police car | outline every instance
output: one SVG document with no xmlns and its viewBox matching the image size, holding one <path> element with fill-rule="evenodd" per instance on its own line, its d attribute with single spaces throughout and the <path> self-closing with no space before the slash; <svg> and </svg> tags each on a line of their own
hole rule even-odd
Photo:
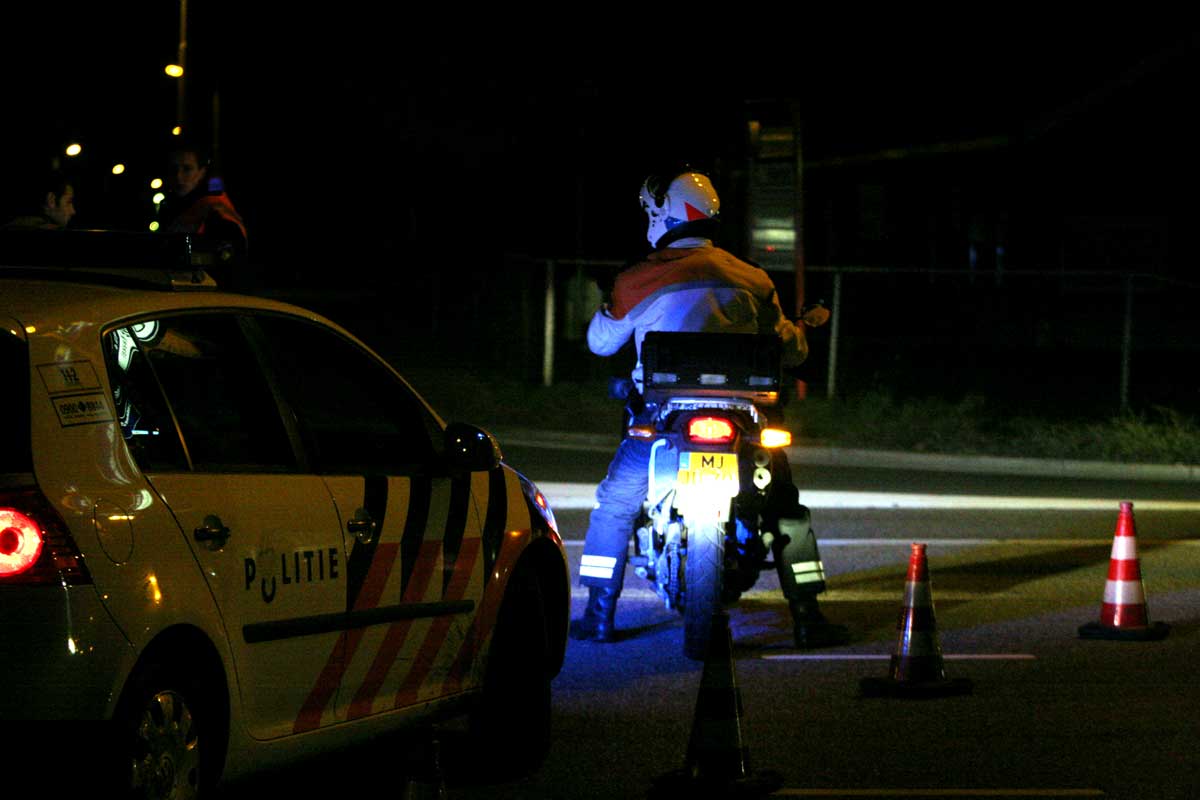
<svg viewBox="0 0 1200 800">
<path fill-rule="evenodd" d="M 293 305 L 218 291 L 210 278 L 190 264 L 187 238 L 80 232 L 20 231 L 0 234 L 0 698 L 0 720 L 100 720 L 112 728 L 120 775 L 142 796 L 185 796 L 229 778 L 443 716 L 470 712 L 486 755 L 533 767 L 549 745 L 549 684 L 562 665 L 569 609 L 567 563 L 553 515 L 538 488 L 503 462 L 494 438 L 465 423 L 446 425 L 388 364 L 335 323 Z"/>
</svg>

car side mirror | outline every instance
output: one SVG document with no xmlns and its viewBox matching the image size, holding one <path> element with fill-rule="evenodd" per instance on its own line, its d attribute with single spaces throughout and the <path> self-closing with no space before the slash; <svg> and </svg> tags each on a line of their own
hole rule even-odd
<svg viewBox="0 0 1200 800">
<path fill-rule="evenodd" d="M 498 467 L 503 457 L 499 444 L 492 435 L 480 428 L 464 423 L 450 423 L 444 432 L 445 457 L 447 465 L 456 471 L 470 472 L 489 471 Z"/>
</svg>

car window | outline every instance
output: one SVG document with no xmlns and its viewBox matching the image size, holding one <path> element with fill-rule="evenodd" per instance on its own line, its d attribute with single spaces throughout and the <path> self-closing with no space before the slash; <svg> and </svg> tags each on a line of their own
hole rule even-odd
<svg viewBox="0 0 1200 800">
<path fill-rule="evenodd" d="M 27 348 L 21 340 L 6 330 L 0 330 L 0 375 L 4 376 L 3 389 L 0 393 L 0 473 L 21 473 L 32 472 L 30 405 L 30 378 Z"/>
<path fill-rule="evenodd" d="M 187 469 L 187 460 L 177 431 L 144 350 L 144 345 L 158 335 L 160 322 L 148 321 L 114 330 L 105 335 L 105 357 L 118 421 L 125 441 L 137 463 L 145 471 L 178 471 Z"/>
<path fill-rule="evenodd" d="M 440 427 L 412 392 L 386 366 L 361 347 L 330 330 L 307 321 L 266 314 L 256 318 L 266 346 L 277 369 L 279 386 L 294 413 L 313 468 L 322 474 L 376 472 L 404 474 L 429 470 L 435 459 L 435 444 Z"/>
<path fill-rule="evenodd" d="M 201 314 L 162 319 L 136 326 L 113 332 L 110 336 L 132 338 L 132 346 L 145 358 L 176 419 L 194 471 L 290 471 L 296 468 L 295 456 L 272 391 L 241 330 L 236 316 L 221 314 Z"/>
</svg>

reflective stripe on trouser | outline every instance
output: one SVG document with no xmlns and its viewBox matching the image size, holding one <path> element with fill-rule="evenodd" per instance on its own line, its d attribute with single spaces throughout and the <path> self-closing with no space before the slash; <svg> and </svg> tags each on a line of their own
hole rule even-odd
<svg viewBox="0 0 1200 800">
<path fill-rule="evenodd" d="M 801 508 L 800 516 L 779 519 L 779 533 L 773 546 L 773 554 L 783 594 L 789 599 L 799 599 L 820 593 L 826 590 L 825 576 L 814 532 L 811 527 L 807 508 Z"/>
</svg>

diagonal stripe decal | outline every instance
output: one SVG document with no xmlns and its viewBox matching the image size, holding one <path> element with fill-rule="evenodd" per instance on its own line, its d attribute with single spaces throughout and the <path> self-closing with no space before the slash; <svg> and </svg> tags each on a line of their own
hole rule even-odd
<svg viewBox="0 0 1200 800">
<path fill-rule="evenodd" d="M 425 535 L 431 504 L 433 488 L 431 479 L 425 476 L 411 478 L 411 488 L 409 504 L 401 540 L 401 594 L 406 591 Z"/>
<path fill-rule="evenodd" d="M 372 662 L 368 675 L 356 693 L 350 707 L 348 717 L 354 719 L 370 714 L 376 697 L 405 643 L 414 620 L 404 620 L 390 626 Z M 420 551 L 402 602 L 407 603 L 419 602 L 425 598 L 437 561 L 440 543 L 435 541 L 422 544 Z"/>
<path fill-rule="evenodd" d="M 340 683 L 346 667 L 353 657 L 362 639 L 363 629 L 356 629 L 342 634 L 329 657 L 314 688 L 306 700 L 294 725 L 293 732 L 298 733 L 319 728 L 321 718 L 332 699 Z M 394 544 L 385 544 L 377 548 L 375 556 L 356 601 L 355 610 L 377 607 L 382 591 L 396 558 L 398 547 Z M 340 650 L 343 658 L 338 658 Z"/>
<path fill-rule="evenodd" d="M 498 578 L 510 575 L 535 532 L 545 533 L 548 529 L 538 509 L 525 497 L 518 484 L 514 480 L 513 485 L 517 498 L 523 501 L 528 517 L 517 520 L 504 520 L 515 525 L 500 548 L 496 564 L 484 575 L 488 583 L 477 614 L 443 685 L 443 692 L 461 691 L 463 683 L 488 639 L 492 636 L 503 600 L 503 593 L 507 586 L 507 579 L 502 585 Z"/>
<path fill-rule="evenodd" d="M 362 507 L 376 524 L 375 536 L 367 543 L 355 539 L 347 564 L 347 611 L 354 609 L 358 595 L 374 561 L 376 547 L 382 536 L 388 493 L 388 485 L 387 478 L 383 476 L 366 476 L 364 480 L 364 498 Z"/>
<path fill-rule="evenodd" d="M 466 530 L 470 499 L 470 475 L 456 478 L 452 481 L 450 499 L 445 529 L 443 537 L 443 595 L 447 590 L 454 576 L 455 567 Z"/>
<path fill-rule="evenodd" d="M 397 708 L 417 703 L 419 691 L 433 667 L 437 656 L 446 639 L 453 621 L 453 617 L 440 617 L 433 620 L 408 673 L 396 693 L 393 706 Z M 448 601 L 461 600 L 466 593 L 482 542 L 478 537 L 463 540 L 454 572 L 448 585 L 443 599 Z"/>
<path fill-rule="evenodd" d="M 356 541 L 348 561 L 347 576 L 347 612 L 377 607 L 400 548 L 394 543 L 379 544 L 382 535 L 388 492 L 387 477 L 365 477 L 363 507 L 377 523 L 376 533 L 369 544 Z M 364 633 L 362 628 L 341 633 L 316 682 L 301 708 L 293 727 L 295 734 L 319 728 L 322 717 L 333 700 L 348 665 L 359 647 Z"/>
<path fill-rule="evenodd" d="M 489 472 L 486 499 L 486 509 L 482 531 L 485 580 L 490 580 L 502 543 L 508 515 L 508 496 L 504 468 L 498 468 Z"/>
</svg>

